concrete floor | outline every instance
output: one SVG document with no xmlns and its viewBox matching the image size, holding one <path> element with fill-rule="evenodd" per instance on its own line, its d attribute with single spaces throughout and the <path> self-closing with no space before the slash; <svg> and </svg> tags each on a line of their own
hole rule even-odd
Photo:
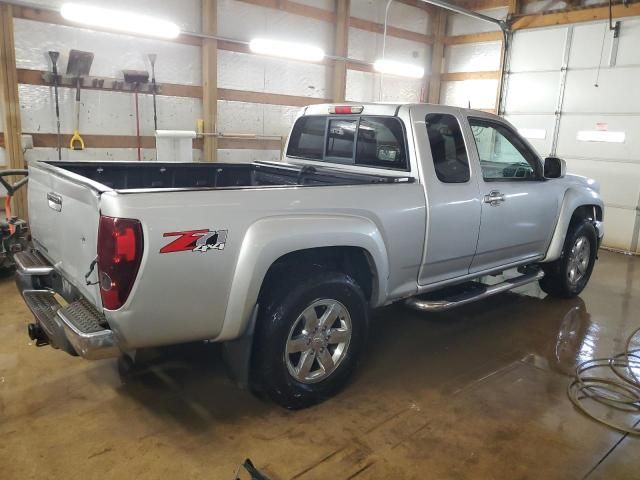
<svg viewBox="0 0 640 480">
<path fill-rule="evenodd" d="M 139 371 L 123 383 L 114 361 L 87 362 L 48 348 L 36 348 L 29 342 L 24 328 L 31 319 L 10 278 L 0 280 L 0 479 L 60 478 L 158 478 L 233 479 L 236 466 L 248 456 L 271 479 L 425 478 L 450 479 L 640 479 L 640 439 L 619 434 L 579 414 L 566 398 L 567 375 L 578 360 L 621 352 L 626 336 L 640 324 L 640 258 L 603 252 L 588 288 L 579 299 L 567 301 L 543 298 L 537 285 L 443 314 L 421 315 L 395 305 L 375 313 L 368 352 L 352 384 L 336 398 L 314 408 L 293 413 L 257 399 L 228 380 L 217 348 L 208 344 L 144 352 Z"/>
</svg>

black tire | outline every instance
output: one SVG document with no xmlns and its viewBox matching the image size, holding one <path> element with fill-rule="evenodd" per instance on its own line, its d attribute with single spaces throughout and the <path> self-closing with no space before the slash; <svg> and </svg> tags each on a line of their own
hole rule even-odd
<svg viewBox="0 0 640 480">
<path fill-rule="evenodd" d="M 275 287 L 271 286 L 261 300 L 260 312 L 256 326 L 252 359 L 251 379 L 252 387 L 258 394 L 264 394 L 278 404 L 289 409 L 300 409 L 319 403 L 334 395 L 346 385 L 353 373 L 365 343 L 368 331 L 369 311 L 368 305 L 361 289 L 354 279 L 343 273 L 311 269 L 305 273 L 287 272 L 287 280 Z M 326 353 L 340 358 L 335 363 L 335 369 L 322 378 L 326 371 L 319 362 L 322 332 L 307 334 L 305 329 L 295 334 L 294 330 L 306 322 L 302 315 L 314 304 L 333 301 L 341 315 L 330 326 L 343 327 L 345 316 L 349 319 L 351 334 L 341 352 L 336 353 L 339 346 L 326 345 Z M 311 346 L 302 348 L 316 349 L 313 362 L 321 376 L 312 382 L 298 380 L 290 370 L 294 362 L 302 365 L 302 356 L 309 352 L 300 352 L 296 360 L 296 353 L 286 353 L 290 335 L 294 338 L 313 338 Z M 312 308 L 319 318 L 329 308 L 322 305 Z M 329 328 L 328 332 L 337 330 Z"/>
<path fill-rule="evenodd" d="M 595 228 L 589 220 L 585 219 L 571 224 L 567 233 L 560 259 L 550 263 L 542 265 L 545 275 L 539 283 L 543 291 L 552 296 L 562 298 L 573 298 L 580 294 L 586 286 L 592 273 L 597 254 L 597 237 Z M 589 241 L 588 250 L 589 257 L 585 267 L 581 267 L 578 272 L 582 275 L 572 283 L 570 273 L 573 266 L 572 261 L 574 257 L 572 251 L 581 237 Z"/>
</svg>

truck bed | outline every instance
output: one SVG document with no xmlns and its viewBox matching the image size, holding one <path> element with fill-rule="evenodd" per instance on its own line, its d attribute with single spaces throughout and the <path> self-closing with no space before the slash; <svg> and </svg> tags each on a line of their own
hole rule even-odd
<svg viewBox="0 0 640 480">
<path fill-rule="evenodd" d="M 115 190 L 162 189 L 206 189 L 247 188 L 269 186 L 297 186 L 348 185 L 403 182 L 412 181 L 410 177 L 405 177 L 357 173 L 351 173 L 330 168 L 301 167 L 296 165 L 281 163 L 257 162 L 249 164 L 214 163 L 168 163 L 146 162 L 53 162 L 46 163 L 78 175 Z"/>
</svg>

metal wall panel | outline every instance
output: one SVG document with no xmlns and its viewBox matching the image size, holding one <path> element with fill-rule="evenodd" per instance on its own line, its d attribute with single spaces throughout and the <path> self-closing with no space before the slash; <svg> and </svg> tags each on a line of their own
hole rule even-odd
<svg viewBox="0 0 640 480">
<path fill-rule="evenodd" d="M 306 17 L 271 8 L 261 7 L 235 0 L 218 0 L 218 34 L 226 37 L 248 41 L 257 37 L 266 37 L 297 42 L 304 42 L 324 49 L 327 53 L 331 53 L 333 42 L 333 25 L 327 22 Z"/>
<path fill-rule="evenodd" d="M 277 150 L 252 150 L 248 149 L 240 150 L 218 149 L 218 158 L 220 162 L 239 163 L 250 163 L 256 161 L 278 161 L 281 157 L 281 152 Z"/>
<path fill-rule="evenodd" d="M 575 157 L 601 159 L 605 161 L 632 162 L 640 166 L 640 124 L 640 113 L 634 116 L 618 115 L 589 115 L 567 114 L 562 116 L 559 133 L 558 152 L 563 155 Z M 624 143 L 589 142 L 579 141 L 577 135 L 579 131 L 606 131 L 614 132 L 625 132 L 626 136 Z"/>
<path fill-rule="evenodd" d="M 316 64 L 264 57 L 248 54 L 218 50 L 218 88 L 224 88 L 282 94 L 323 98 L 330 96 L 328 89 L 331 69 L 321 64 Z"/>
<path fill-rule="evenodd" d="M 560 71 L 556 72 L 528 73 L 519 73 L 509 75 L 506 99 L 506 111 L 509 115 L 515 112 L 520 113 L 553 113 L 556 109 L 559 89 L 560 75 Z"/>
<path fill-rule="evenodd" d="M 128 93 L 83 90 L 81 96 L 80 123 L 80 132 L 86 134 L 131 135 L 136 134 L 135 113 L 135 97 Z M 21 108 L 22 128 L 23 132 L 56 133 L 56 127 L 53 89 L 45 86 L 19 85 L 19 92 Z M 157 102 L 159 127 L 163 129 L 174 129 L 195 130 L 195 119 L 202 117 L 202 108 L 199 99 L 159 96 Z M 72 133 L 75 123 L 75 90 L 62 87 L 59 91 L 59 98 L 61 121 L 61 129 L 63 133 Z M 154 135 L 152 97 L 148 95 L 139 95 L 139 104 L 141 135 Z"/>
<path fill-rule="evenodd" d="M 429 15 L 425 10 L 405 4 L 397 2 L 393 2 L 389 8 L 388 25 L 419 33 L 425 34 L 430 33 L 431 29 Z M 382 24 L 384 23 L 387 1 L 379 0 L 351 0 L 351 16 Z"/>
<path fill-rule="evenodd" d="M 416 80 L 385 75 L 382 82 L 382 90 L 383 94 L 380 98 L 380 74 L 351 70 L 347 70 L 346 97 L 347 101 L 366 102 L 384 101 L 393 102 L 419 102 L 421 97 L 421 93 L 424 87 L 424 79 L 420 79 Z"/>
<path fill-rule="evenodd" d="M 521 31 L 517 31 L 513 39 L 511 54 L 510 70 L 513 72 L 523 72 L 547 70 L 561 70 L 567 27 L 560 27 L 560 28 L 527 30 Z"/>
<path fill-rule="evenodd" d="M 596 67 L 601 63 L 607 66 L 613 36 L 613 32 L 610 32 L 606 23 L 593 23 L 595 24 L 576 25 L 574 28 L 570 58 L 569 63 L 569 68 Z"/>
<path fill-rule="evenodd" d="M 200 7 L 200 0 L 137 0 L 133 2 L 129 0 L 109 0 L 108 2 L 97 0 L 84 0 L 80 3 L 88 4 L 92 4 L 99 7 L 116 9 L 126 11 L 134 11 L 141 14 L 148 15 L 152 15 L 175 22 L 182 29 L 188 31 L 200 31 L 201 24 Z M 68 0 L 29 0 L 27 3 L 31 5 L 40 5 L 58 9 Z"/>
<path fill-rule="evenodd" d="M 62 73 L 66 71 L 69 50 L 73 49 L 88 50 L 94 53 L 94 60 L 91 69 L 91 76 L 122 77 L 122 69 L 140 70 L 151 70 L 147 58 L 147 53 L 156 53 L 158 57 L 156 65 L 156 75 L 160 82 L 200 85 L 201 81 L 200 58 L 200 48 L 173 42 L 144 39 L 123 35 L 92 31 L 83 29 L 26 20 L 16 19 L 14 22 L 17 68 L 51 70 L 47 51 L 51 50 L 60 51 L 59 69 Z"/>
<path fill-rule="evenodd" d="M 565 98 L 563 110 L 570 112 L 588 112 L 609 113 L 640 112 L 640 68 L 616 68 L 601 70 L 598 81 L 598 87 L 595 86 L 596 70 L 581 70 L 568 72 Z"/>
<path fill-rule="evenodd" d="M 555 119 L 554 115 L 507 115 L 504 117 L 513 124 L 516 128 L 521 129 L 544 131 L 544 139 L 538 139 L 526 138 L 537 151 L 541 158 L 545 158 L 550 153 L 552 144 Z"/>
<path fill-rule="evenodd" d="M 299 108 L 293 107 L 218 100 L 218 130 L 223 133 L 247 133 L 259 135 L 270 135 L 287 136 L 293 122 L 297 116 Z"/>
<path fill-rule="evenodd" d="M 425 67 L 430 63 L 430 49 L 428 45 L 396 37 L 387 36 L 385 51 L 385 58 L 414 64 Z M 383 41 L 383 35 L 376 33 L 354 28 L 349 28 L 349 34 L 348 57 L 369 62 L 373 62 L 382 57 Z"/>
<path fill-rule="evenodd" d="M 457 106 L 465 108 L 470 107 L 476 109 L 490 109 L 495 108 L 496 94 L 498 81 L 490 79 L 484 79 L 480 80 L 470 80 L 443 82 L 441 88 L 441 94 L 440 103 L 448 105 Z"/>
<path fill-rule="evenodd" d="M 444 71 L 448 73 L 459 72 L 496 71 L 500 69 L 501 53 L 501 42 L 487 42 L 483 43 L 476 43 L 456 45 L 449 46 L 445 48 Z"/>
</svg>

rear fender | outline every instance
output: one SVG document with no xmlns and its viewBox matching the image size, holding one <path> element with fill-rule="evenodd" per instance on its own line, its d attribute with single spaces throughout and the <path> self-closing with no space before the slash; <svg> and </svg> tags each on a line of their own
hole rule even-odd
<svg viewBox="0 0 640 480">
<path fill-rule="evenodd" d="M 272 264 L 284 255 L 305 249 L 338 246 L 363 248 L 369 255 L 374 265 L 374 290 L 375 298 L 371 299 L 372 306 L 376 306 L 384 302 L 387 294 L 387 285 L 389 270 L 387 253 L 383 238 L 375 223 L 365 217 L 345 216 L 304 215 L 306 216 L 280 216 L 261 219 L 249 227 L 242 243 L 233 277 L 222 330 L 216 341 L 234 340 L 245 332 L 258 297 L 265 276 Z"/>
</svg>

